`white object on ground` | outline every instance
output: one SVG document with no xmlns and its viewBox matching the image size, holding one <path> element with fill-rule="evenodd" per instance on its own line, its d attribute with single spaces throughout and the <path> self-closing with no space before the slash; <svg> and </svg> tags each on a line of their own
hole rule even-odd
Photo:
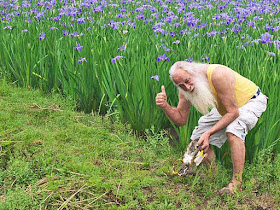
<svg viewBox="0 0 280 210">
<path fill-rule="evenodd" d="M 188 155 L 184 155 L 183 159 L 183 163 L 186 164 L 191 164 L 193 157 L 193 156 L 186 154 Z"/>
<path fill-rule="evenodd" d="M 194 160 L 194 164 L 195 162 L 196 166 L 199 166 L 202 161 L 206 155 L 207 154 L 203 154 L 203 150 L 201 150 L 196 156 Z"/>
</svg>

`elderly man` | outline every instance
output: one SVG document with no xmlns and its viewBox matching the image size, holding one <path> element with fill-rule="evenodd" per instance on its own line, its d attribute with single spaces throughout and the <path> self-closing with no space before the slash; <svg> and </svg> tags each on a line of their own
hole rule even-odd
<svg viewBox="0 0 280 210">
<path fill-rule="evenodd" d="M 174 122 L 177 126 L 182 126 L 186 124 L 188 119 L 191 103 L 200 112 L 205 115 L 198 120 L 198 125 L 192 133 L 191 140 L 199 140 L 197 145 L 202 145 L 202 148 L 208 153 L 207 162 L 214 160 L 215 155 L 213 149 L 208 145 L 210 144 L 220 148 L 228 138 L 230 147 L 232 163 L 233 163 L 233 176 L 231 182 L 224 188 L 219 191 L 221 194 L 228 193 L 232 194 L 236 190 L 241 188 L 242 180 L 242 175 L 245 159 L 245 138 L 247 134 L 256 124 L 262 113 L 266 110 L 267 102 L 267 98 L 253 82 L 245 78 L 236 72 L 226 66 L 215 64 L 190 63 L 183 61 L 179 61 L 172 66 L 169 72 L 171 78 L 174 84 L 178 87 L 179 93 L 179 101 L 177 107 L 171 107 L 168 103 L 164 86 L 161 87 L 162 92 L 157 94 L 156 99 L 156 104 L 161 107 L 170 120 Z"/>
</svg>

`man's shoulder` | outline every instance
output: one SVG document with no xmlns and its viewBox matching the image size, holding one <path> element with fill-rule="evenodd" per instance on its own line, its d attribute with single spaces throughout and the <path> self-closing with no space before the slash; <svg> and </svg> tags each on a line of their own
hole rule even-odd
<svg viewBox="0 0 280 210">
<path fill-rule="evenodd" d="M 228 67 L 223 65 L 217 65 L 213 70 L 211 79 L 213 80 L 211 81 L 215 80 L 228 79 L 232 79 L 230 78 L 234 79 L 235 78 L 234 73 L 235 71 Z"/>
</svg>

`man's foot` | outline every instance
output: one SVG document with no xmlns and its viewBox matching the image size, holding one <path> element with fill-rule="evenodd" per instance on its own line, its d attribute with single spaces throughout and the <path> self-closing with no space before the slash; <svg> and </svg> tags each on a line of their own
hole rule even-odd
<svg viewBox="0 0 280 210">
<path fill-rule="evenodd" d="M 241 188 L 239 188 L 239 184 L 234 185 L 233 183 L 229 183 L 227 187 L 225 187 L 218 191 L 218 194 L 221 196 L 230 195 L 234 195 L 236 191 L 241 190 Z"/>
</svg>

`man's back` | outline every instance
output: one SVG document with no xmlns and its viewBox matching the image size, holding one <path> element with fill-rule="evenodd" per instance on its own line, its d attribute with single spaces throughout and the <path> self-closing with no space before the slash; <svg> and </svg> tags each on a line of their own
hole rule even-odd
<svg viewBox="0 0 280 210">
<path fill-rule="evenodd" d="M 226 113 L 226 109 L 225 108 L 221 102 L 222 101 L 218 98 L 217 93 L 212 83 L 212 74 L 214 70 L 218 71 L 223 69 L 227 69 L 233 72 L 235 77 L 235 81 L 234 92 L 238 108 L 239 107 L 241 107 L 249 101 L 253 96 L 256 92 L 258 88 L 255 83 L 254 83 L 248 79 L 242 76 L 236 72 L 225 66 L 218 64 L 210 64 L 207 70 L 207 75 L 210 87 L 211 87 L 212 92 L 216 99 L 218 104 L 217 109 L 222 116 Z M 219 67 L 221 68 L 216 68 Z"/>
</svg>

